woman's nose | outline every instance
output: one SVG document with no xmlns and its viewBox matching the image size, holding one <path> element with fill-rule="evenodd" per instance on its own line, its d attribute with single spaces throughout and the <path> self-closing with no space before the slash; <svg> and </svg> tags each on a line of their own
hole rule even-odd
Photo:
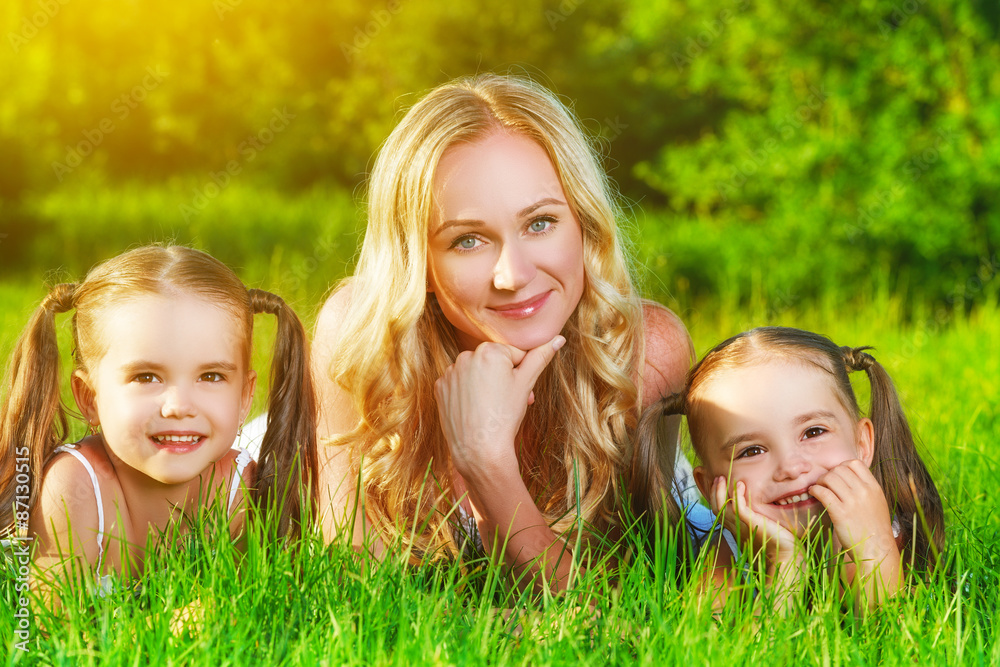
<svg viewBox="0 0 1000 667">
<path fill-rule="evenodd" d="M 494 268 L 493 281 L 494 287 L 499 290 L 516 291 L 529 284 L 534 277 L 536 268 L 532 260 L 518 242 L 504 243 Z"/>
</svg>

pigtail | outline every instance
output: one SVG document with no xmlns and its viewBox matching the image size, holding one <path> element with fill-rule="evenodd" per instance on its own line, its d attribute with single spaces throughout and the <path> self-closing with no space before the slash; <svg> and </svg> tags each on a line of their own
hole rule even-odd
<svg viewBox="0 0 1000 667">
<path fill-rule="evenodd" d="M 867 351 L 868 347 L 855 348 L 843 347 L 842 351 L 847 369 L 851 371 L 862 370 L 867 374 L 871 387 L 871 406 L 870 417 L 874 426 L 874 455 L 871 468 L 873 474 L 885 493 L 893 516 L 899 523 L 901 544 L 912 547 L 915 562 L 919 568 L 929 569 L 934 566 L 937 554 L 943 553 L 945 532 L 942 502 L 935 485 L 924 463 L 917 452 L 913 436 L 890 377 L 883 367 Z"/>
<path fill-rule="evenodd" d="M 679 392 L 661 398 L 644 410 L 636 430 L 631 466 L 628 476 L 631 501 L 634 514 L 648 529 L 652 529 L 658 517 L 665 511 L 668 525 L 673 526 L 679 524 L 681 512 L 672 488 L 674 480 L 674 470 L 679 438 L 672 437 L 666 423 L 665 417 L 684 414 L 686 392 Z"/>
<path fill-rule="evenodd" d="M 312 500 L 317 490 L 316 430 L 315 401 L 309 368 L 308 351 L 305 331 L 297 315 L 280 297 L 262 290 L 249 289 L 252 313 L 267 313 L 277 316 L 278 326 L 272 360 L 266 434 L 263 438 L 252 499 L 258 508 L 276 507 L 279 512 L 277 524 L 279 535 L 300 534 L 303 521 L 314 517 Z"/>
<path fill-rule="evenodd" d="M 73 309 L 77 284 L 64 283 L 55 286 L 41 303 L 19 338 L 10 362 L 5 383 L 5 397 L 0 415 L 0 527 L 0 535 L 13 534 L 27 525 L 27 513 L 33 508 L 40 491 L 44 464 L 55 448 L 61 445 L 68 434 L 66 413 L 60 400 L 59 365 L 60 358 L 55 327 L 55 315 Z"/>
</svg>

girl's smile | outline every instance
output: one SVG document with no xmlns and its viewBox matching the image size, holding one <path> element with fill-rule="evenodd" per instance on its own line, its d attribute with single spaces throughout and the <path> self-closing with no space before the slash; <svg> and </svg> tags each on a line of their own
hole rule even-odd
<svg viewBox="0 0 1000 667">
<path fill-rule="evenodd" d="M 189 433 L 166 433 L 156 434 L 151 437 L 155 444 L 164 451 L 176 454 L 188 453 L 195 450 L 205 441 L 207 436 L 203 434 Z"/>
<path fill-rule="evenodd" d="M 783 509 L 800 509 L 819 502 L 804 490 L 802 491 L 789 494 L 771 503 Z"/>
</svg>

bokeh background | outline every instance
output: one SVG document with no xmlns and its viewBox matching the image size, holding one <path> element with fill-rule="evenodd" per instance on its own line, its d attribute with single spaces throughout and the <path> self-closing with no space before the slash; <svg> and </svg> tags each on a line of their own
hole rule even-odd
<svg viewBox="0 0 1000 667">
<path fill-rule="evenodd" d="M 994 0 L 867 0 L 856 2 L 749 0 L 510 0 L 472 4 L 411 0 L 281 3 L 259 0 L 6 0 L 0 8 L 0 281 L 30 286 L 81 274 L 95 263 L 139 243 L 170 240 L 202 247 L 237 268 L 249 282 L 266 285 L 310 312 L 332 283 L 349 272 L 363 225 L 364 182 L 377 148 L 406 108 L 433 85 L 482 70 L 525 74 L 552 88 L 574 107 L 599 147 L 622 195 L 640 279 L 647 294 L 681 310 L 729 308 L 757 300 L 779 310 L 826 300 L 841 303 L 865 294 L 892 293 L 909 309 L 956 308 L 996 298 L 1000 265 L 1000 5 Z"/>
</svg>

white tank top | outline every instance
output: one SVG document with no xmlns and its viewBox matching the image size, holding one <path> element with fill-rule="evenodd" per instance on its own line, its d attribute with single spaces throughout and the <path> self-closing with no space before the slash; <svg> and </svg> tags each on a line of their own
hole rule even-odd
<svg viewBox="0 0 1000 667">
<path fill-rule="evenodd" d="M 94 490 L 98 514 L 98 528 L 96 536 L 98 551 L 98 558 L 95 570 L 99 592 L 105 593 L 110 591 L 112 580 L 111 575 L 100 576 L 104 553 L 105 521 L 103 507 L 103 498 L 95 470 L 89 461 L 77 448 L 76 444 L 66 444 L 55 449 L 53 453 L 67 453 L 77 459 L 83 466 L 88 474 Z M 227 512 L 231 514 L 242 474 L 252 458 L 248 451 L 239 448 L 235 464 L 235 470 L 230 483 L 230 489 L 227 507 Z"/>
</svg>

